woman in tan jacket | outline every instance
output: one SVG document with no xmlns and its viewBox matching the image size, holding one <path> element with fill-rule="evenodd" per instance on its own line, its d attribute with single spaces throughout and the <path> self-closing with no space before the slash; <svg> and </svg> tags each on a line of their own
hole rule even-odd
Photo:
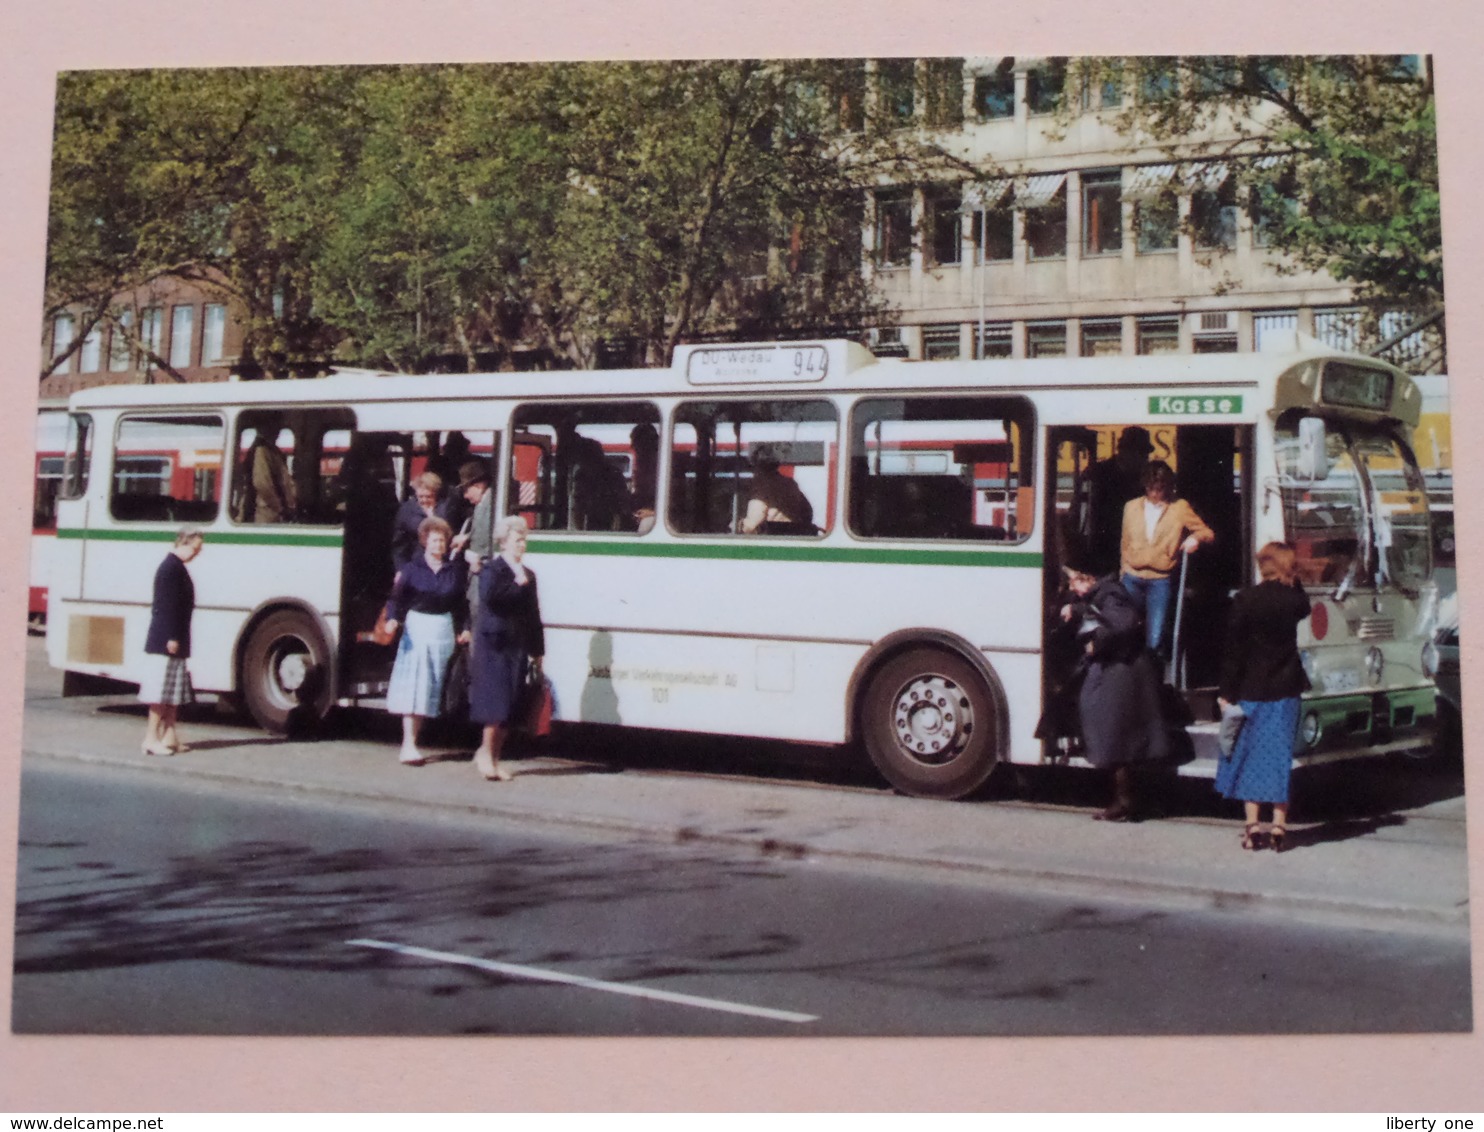
<svg viewBox="0 0 1484 1132">
<path fill-rule="evenodd" d="M 1144 612 L 1147 647 L 1163 655 L 1174 571 L 1181 553 L 1194 553 L 1201 544 L 1214 541 L 1215 534 L 1184 499 L 1175 499 L 1175 475 L 1168 465 L 1160 461 L 1149 463 L 1142 476 L 1144 495 L 1125 504 L 1122 530 L 1120 571 L 1122 583 Z"/>
</svg>

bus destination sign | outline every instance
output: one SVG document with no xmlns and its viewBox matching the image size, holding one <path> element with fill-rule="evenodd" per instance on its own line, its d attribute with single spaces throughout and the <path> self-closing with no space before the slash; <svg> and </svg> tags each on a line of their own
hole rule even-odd
<svg viewBox="0 0 1484 1132">
<path fill-rule="evenodd" d="M 828 355 L 825 346 L 817 344 L 781 344 L 774 346 L 721 347 L 700 349 L 691 352 L 687 360 L 687 379 L 691 384 L 706 385 L 741 383 L 810 383 L 822 380 L 827 373 Z"/>
</svg>

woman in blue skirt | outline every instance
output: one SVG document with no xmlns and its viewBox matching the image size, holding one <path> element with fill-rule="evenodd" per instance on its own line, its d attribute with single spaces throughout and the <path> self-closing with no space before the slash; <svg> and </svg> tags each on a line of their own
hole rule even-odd
<svg viewBox="0 0 1484 1132">
<path fill-rule="evenodd" d="M 1294 548 L 1285 542 L 1269 542 L 1256 554 L 1261 583 L 1238 594 L 1230 612 L 1218 702 L 1224 708 L 1237 703 L 1246 717 L 1230 755 L 1221 758 L 1214 784 L 1220 794 L 1244 801 L 1246 823 L 1241 844 L 1244 850 L 1260 849 L 1266 844 L 1281 852 L 1285 846 L 1292 754 L 1300 713 L 1300 695 L 1310 687 L 1297 648 L 1297 625 L 1310 615 L 1310 602 L 1296 578 Z M 1259 809 L 1264 802 L 1272 805 L 1272 822 L 1264 838 Z"/>
<path fill-rule="evenodd" d="M 386 627 L 393 632 L 401 625 L 402 631 L 387 694 L 387 710 L 403 717 L 403 740 L 399 761 L 405 765 L 420 766 L 426 761 L 416 742 L 423 719 L 439 714 L 443 684 L 466 611 L 466 574 L 462 558 L 450 562 L 446 557 L 452 538 L 451 526 L 440 517 L 424 518 L 417 531 L 423 552 L 404 564 L 398 572 L 386 610 Z"/>
</svg>

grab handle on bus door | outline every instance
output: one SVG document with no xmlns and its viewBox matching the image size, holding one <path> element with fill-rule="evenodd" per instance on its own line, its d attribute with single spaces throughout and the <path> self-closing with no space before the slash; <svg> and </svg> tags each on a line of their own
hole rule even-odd
<svg viewBox="0 0 1484 1132">
<path fill-rule="evenodd" d="M 1180 690 L 1184 691 L 1184 682 L 1183 678 L 1176 684 L 1176 675 L 1183 671 L 1179 661 L 1183 608 L 1189 559 L 1190 555 L 1182 549 L 1175 615 L 1172 636 L 1170 661 L 1166 674 L 1167 681 Z"/>
</svg>

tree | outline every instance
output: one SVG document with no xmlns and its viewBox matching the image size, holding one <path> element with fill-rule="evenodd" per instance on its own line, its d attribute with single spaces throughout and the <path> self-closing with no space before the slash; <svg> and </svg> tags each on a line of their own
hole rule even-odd
<svg viewBox="0 0 1484 1132">
<path fill-rule="evenodd" d="M 1286 255 L 1292 269 L 1322 270 L 1354 287 L 1356 298 L 1374 309 L 1422 313 L 1442 307 L 1443 285 L 1435 107 L 1430 61 L 1413 56 L 1282 57 L 1278 56 L 1082 59 L 1072 65 L 1068 90 L 1100 91 L 1108 83 L 1122 84 L 1122 106 L 1108 114 L 1134 143 L 1162 146 L 1172 158 L 1226 157 L 1248 196 L 1270 246 Z M 1069 99 L 1062 114 L 1073 113 Z"/>
<path fill-rule="evenodd" d="M 310 308 L 307 275 L 312 253 L 333 220 L 322 206 L 357 133 L 349 71 L 316 69 L 107 72 L 72 72 L 59 78 L 52 177 L 47 274 L 48 316 L 77 305 L 87 311 L 75 344 L 100 320 L 107 320 L 162 371 L 180 377 L 141 337 L 142 319 L 119 317 L 130 296 L 169 276 L 200 283 L 219 294 L 236 298 L 245 314 L 246 352 L 272 373 L 285 374 L 293 364 L 321 355 L 327 329 Z"/>
</svg>

